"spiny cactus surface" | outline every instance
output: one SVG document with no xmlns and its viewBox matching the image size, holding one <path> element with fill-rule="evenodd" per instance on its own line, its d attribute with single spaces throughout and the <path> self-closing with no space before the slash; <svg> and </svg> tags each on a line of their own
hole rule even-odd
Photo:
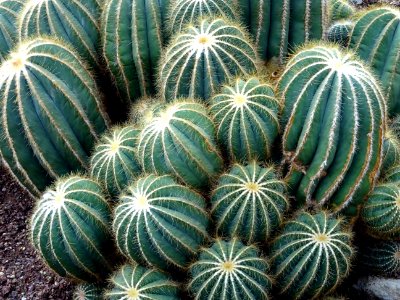
<svg viewBox="0 0 400 300">
<path fill-rule="evenodd" d="M 393 130 L 389 129 L 390 130 L 386 130 L 385 135 L 383 146 L 383 152 L 382 165 L 381 169 L 384 174 L 388 169 L 389 169 L 394 166 L 399 164 L 400 160 L 400 141 L 399 139 Z"/>
<path fill-rule="evenodd" d="M 396 185 L 400 184 L 400 165 L 394 165 L 394 166 L 386 170 L 384 170 L 383 177 L 384 182 L 389 183 L 398 184 Z"/>
<path fill-rule="evenodd" d="M 400 274 L 400 242 L 392 241 L 372 241 L 375 243 L 363 250 L 362 249 L 361 262 L 368 270 L 373 270 L 373 271 L 386 276 L 395 276 Z"/>
<path fill-rule="evenodd" d="M 75 300 L 102 300 L 104 299 L 103 294 L 103 289 L 99 286 L 95 284 L 82 283 L 77 286 L 74 291 L 72 299 Z"/>
<path fill-rule="evenodd" d="M 355 8 L 350 4 L 348 0 L 328 0 L 329 3 L 330 1 L 330 18 L 334 21 L 345 19 L 349 19 L 355 12 Z"/>
<path fill-rule="evenodd" d="M 24 4 L 24 0 L 1 0 L 0 3 L 0 57 L 0 63 L 6 59 L 6 57 L 9 53 L 14 47 L 17 41 L 18 34 L 17 29 L 17 23 L 18 15 L 22 8 Z"/>
<path fill-rule="evenodd" d="M 349 42 L 349 38 L 352 30 L 354 26 L 354 23 L 350 21 L 341 21 L 332 25 L 329 29 L 327 36 L 328 41 L 332 42 L 337 43 L 343 47 L 347 47 L 347 46 Z"/>
</svg>

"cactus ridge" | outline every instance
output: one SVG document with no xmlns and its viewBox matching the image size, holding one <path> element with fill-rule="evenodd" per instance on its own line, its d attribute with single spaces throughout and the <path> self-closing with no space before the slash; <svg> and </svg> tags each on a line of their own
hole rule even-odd
<svg viewBox="0 0 400 300">
<path fill-rule="evenodd" d="M 18 14 L 21 10 L 23 8 L 24 2 L 23 0 L 1 0 L 0 3 L 0 63 L 5 60 L 9 53 L 14 47 L 17 40 L 18 35 L 17 30 L 17 22 Z"/>
<path fill-rule="evenodd" d="M 385 136 L 383 146 L 383 150 L 382 165 L 381 169 L 383 173 L 386 173 L 386 169 L 387 170 L 394 166 L 399 164 L 400 160 L 400 141 L 396 134 L 395 133 L 390 127 L 387 131 L 386 129 Z"/>
<path fill-rule="evenodd" d="M 365 249 L 361 259 L 364 266 L 366 266 L 369 270 L 373 270 L 378 273 L 391 276 L 395 276 L 400 274 L 400 243 L 395 241 L 382 241 L 380 242 L 374 241 L 375 245 L 372 245 L 366 249 Z"/>
<path fill-rule="evenodd" d="M 98 286 L 94 284 L 82 283 L 84 284 L 79 284 L 75 289 L 72 299 L 75 300 L 103 300 L 103 289 Z"/>
<path fill-rule="evenodd" d="M 383 180 L 386 183 L 391 183 L 399 185 L 400 183 L 400 165 L 396 165 L 392 167 L 386 170 L 385 169 Z"/>
</svg>

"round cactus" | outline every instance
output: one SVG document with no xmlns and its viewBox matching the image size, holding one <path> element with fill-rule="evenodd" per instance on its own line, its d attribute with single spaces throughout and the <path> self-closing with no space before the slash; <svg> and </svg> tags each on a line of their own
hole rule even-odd
<svg viewBox="0 0 400 300">
<path fill-rule="evenodd" d="M 217 126 L 217 138 L 219 143 L 224 146 L 224 149 L 233 160 L 246 160 L 253 159 L 265 160 L 269 158 L 273 143 L 278 134 L 279 127 L 278 114 L 280 108 L 278 100 L 276 99 L 272 88 L 266 84 L 261 83 L 257 78 L 251 78 L 246 81 L 238 79 L 230 86 L 223 87 L 221 93 L 212 98 L 210 110 L 213 118 Z"/>
<path fill-rule="evenodd" d="M 382 166 L 381 170 L 385 173 L 389 169 L 394 166 L 399 164 L 400 160 L 400 141 L 398 137 L 396 136 L 395 132 L 389 129 L 385 132 L 385 136 L 383 146 L 383 151 Z"/>
<path fill-rule="evenodd" d="M 127 185 L 127 184 L 139 174 L 141 170 L 136 153 L 136 148 L 140 131 L 133 126 L 117 127 L 111 130 L 109 134 L 103 136 L 99 143 L 96 146 L 90 162 L 90 172 L 91 176 L 103 184 L 106 188 L 110 195 L 115 196 L 119 194 Z"/>
<path fill-rule="evenodd" d="M 152 98 L 144 97 L 139 99 L 132 104 L 130 111 L 130 121 L 137 126 L 141 128 L 145 126 L 151 122 L 155 116 L 155 112 L 165 104 L 165 102 L 157 98 Z"/>
<path fill-rule="evenodd" d="M 75 300 L 102 300 L 104 299 L 103 294 L 103 289 L 98 286 L 94 284 L 93 284 L 83 283 L 85 284 L 80 284 L 75 288 L 72 299 Z"/>
<path fill-rule="evenodd" d="M 372 270 L 375 272 L 389 276 L 394 276 L 400 274 L 400 243 L 393 241 L 380 241 L 382 242 L 373 241 L 374 244 L 364 250 L 361 256 L 361 262 L 369 271 Z"/>
<path fill-rule="evenodd" d="M 222 160 L 218 153 L 215 138 L 214 124 L 208 116 L 206 108 L 201 104 L 193 102 L 189 100 L 186 100 L 167 105 L 164 109 L 159 109 L 155 112 L 155 116 L 151 122 L 144 128 L 140 136 L 138 147 L 139 158 L 145 171 L 160 174 L 172 174 L 178 177 L 182 181 L 187 184 L 200 189 L 208 186 L 210 179 L 217 176 L 222 167 Z"/>
<path fill-rule="evenodd" d="M 284 107 L 280 123 L 285 127 L 283 138 L 283 148 L 285 157 L 290 167 L 288 178 L 289 186 L 300 204 L 305 203 L 316 206 L 329 206 L 332 210 L 350 215 L 356 215 L 360 204 L 375 182 L 381 163 L 381 153 L 386 114 L 385 103 L 377 82 L 361 63 L 355 60 L 351 53 L 342 52 L 337 45 L 321 45 L 301 50 L 291 59 L 278 85 L 278 90 L 284 102 Z"/>
<path fill-rule="evenodd" d="M 269 299 L 268 293 L 271 288 L 271 280 L 267 274 L 269 267 L 266 261 L 259 255 L 259 251 L 254 246 L 246 246 L 236 239 L 228 241 L 218 240 L 209 248 L 201 250 L 198 260 L 190 268 L 191 280 L 189 284 L 189 289 L 197 300 L 219 299 L 242 300 L 258 299 L 261 300 Z"/>
<path fill-rule="evenodd" d="M 107 127 L 107 118 L 101 107 L 100 96 L 94 79 L 76 53 L 60 43 L 47 39 L 38 38 L 20 45 L 0 67 L 0 98 L 2 99 L 0 109 L 0 134 L 2 138 L 0 142 L 0 151 L 5 164 L 14 176 L 32 195 L 39 197 L 42 191 L 51 183 L 53 179 L 68 173 L 86 168 L 89 160 L 88 156 L 99 136 Z"/>
<path fill-rule="evenodd" d="M 330 11 L 330 16 L 333 22 L 334 21 L 351 18 L 350 17 L 355 13 L 355 8 L 346 0 L 330 0 Z"/>
<path fill-rule="evenodd" d="M 290 221 L 284 226 L 283 231 L 273 243 L 271 248 L 272 256 L 272 268 L 281 294 L 285 295 L 285 299 L 315 299 L 334 290 L 349 272 L 353 250 L 351 246 L 351 233 L 346 231 L 343 221 L 329 216 L 324 211 L 314 215 L 305 212 L 301 212 L 295 219 Z"/>
<path fill-rule="evenodd" d="M 168 101 L 174 100 L 179 97 L 186 97 L 206 99 L 210 98 L 217 90 L 223 84 L 231 78 L 237 76 L 250 74 L 256 71 L 256 52 L 245 32 L 239 25 L 223 19 L 218 18 L 200 20 L 198 25 L 189 26 L 175 37 L 167 49 L 159 67 L 160 71 L 160 85 L 162 97 Z"/>
<path fill-rule="evenodd" d="M 155 93 L 155 69 L 159 60 L 164 39 L 162 32 L 163 25 L 162 18 L 163 9 L 161 3 L 165 1 L 153 0 L 140 1 L 138 0 L 110 0 L 107 3 L 103 12 L 102 19 L 103 53 L 109 69 L 113 75 L 120 94 L 131 102 L 141 96 L 147 96 Z"/>
<path fill-rule="evenodd" d="M 337 43 L 343 47 L 347 47 L 347 46 L 349 42 L 350 33 L 354 26 L 353 22 L 349 21 L 343 21 L 333 24 L 329 29 L 327 37 L 328 41 L 332 42 Z"/>
<path fill-rule="evenodd" d="M 400 78 L 400 54 L 400 11 L 398 8 L 386 7 L 377 7 L 379 8 L 369 10 L 362 15 L 356 22 L 350 38 L 349 47 L 357 52 L 358 56 L 369 64 L 379 78 L 388 103 L 388 111 L 392 116 L 400 112 Z"/>
<path fill-rule="evenodd" d="M 229 173 L 222 175 L 216 188 L 213 192 L 211 199 L 212 205 L 212 209 L 211 213 L 216 222 L 216 229 L 219 234 L 230 237 L 239 236 L 247 242 L 265 242 L 270 236 L 273 231 L 283 222 L 284 214 L 287 210 L 289 205 L 286 195 L 286 187 L 284 182 L 278 179 L 275 171 L 272 167 L 266 168 L 260 167 L 255 161 L 245 166 L 237 164 L 233 166 Z"/>
<path fill-rule="evenodd" d="M 135 261 L 152 265 L 164 270 L 170 267 L 177 268 L 184 268 L 206 238 L 207 234 L 208 217 L 205 211 L 205 200 L 198 194 L 186 187 L 178 184 L 171 176 L 167 175 L 159 177 L 154 175 L 149 175 L 138 180 L 128 187 L 126 193 L 120 197 L 118 205 L 115 210 L 115 216 L 113 222 L 113 228 L 117 241 L 117 245 L 123 254 Z"/>
<path fill-rule="evenodd" d="M 394 165 L 394 166 L 386 170 L 385 170 L 383 179 L 385 183 L 391 183 L 399 185 L 400 183 L 400 165 Z"/>
<path fill-rule="evenodd" d="M 82 1 L 60 0 L 29 0 L 26 3 L 20 15 L 19 30 L 19 36 L 20 40 L 26 40 L 27 38 L 46 35 L 51 35 L 62 39 L 73 46 L 92 66 L 98 66 L 100 62 L 97 50 L 100 48 L 100 31 L 98 23 L 102 0 L 88 0 Z"/>
<path fill-rule="evenodd" d="M 368 229 L 368 231 L 372 236 L 376 236 L 383 239 L 400 239 L 400 186 L 393 183 L 389 183 L 376 186 L 370 195 L 361 212 L 364 222 Z"/>
<path fill-rule="evenodd" d="M 31 222 L 31 236 L 34 246 L 50 268 L 60 275 L 76 279 L 87 281 L 102 279 L 111 268 L 107 258 L 107 252 L 110 248 L 111 236 L 109 228 L 110 219 L 110 208 L 102 193 L 100 185 L 94 181 L 78 176 L 72 176 L 65 179 L 61 179 L 44 193 L 38 202 L 33 214 Z"/>
<path fill-rule="evenodd" d="M 9 53 L 14 47 L 17 40 L 18 33 L 17 32 L 17 19 L 18 15 L 22 8 L 24 4 L 24 0 L 0 0 L 0 54 L 0 63 L 4 60 Z"/>
</svg>

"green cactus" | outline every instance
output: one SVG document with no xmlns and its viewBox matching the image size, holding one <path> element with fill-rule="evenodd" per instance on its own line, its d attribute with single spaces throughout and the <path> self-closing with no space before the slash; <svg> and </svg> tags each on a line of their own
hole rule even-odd
<svg viewBox="0 0 400 300">
<path fill-rule="evenodd" d="M 14 47 L 17 40 L 18 35 L 17 28 L 17 19 L 20 12 L 24 4 L 24 0 L 0 0 L 0 55 L 0 63 L 5 60 L 9 53 Z"/>
<path fill-rule="evenodd" d="M 272 283 L 270 278 L 267 274 L 269 270 L 266 260 L 261 257 L 257 248 L 253 246 L 245 246 L 238 239 L 233 239 L 229 241 L 216 240 L 210 248 L 203 248 L 198 259 L 190 268 L 191 280 L 189 284 L 189 289 L 193 295 L 198 300 L 248 300 L 252 299 L 263 300 L 270 299 L 268 292 L 270 291 Z"/>
<path fill-rule="evenodd" d="M 108 67 L 114 78 L 121 96 L 125 97 L 127 101 L 132 101 L 141 96 L 148 96 L 155 93 L 155 69 L 157 65 L 161 54 L 161 50 L 164 42 L 162 18 L 163 10 L 163 1 L 155 0 L 109 0 L 106 5 L 102 17 L 103 54 L 106 60 Z"/>
<path fill-rule="evenodd" d="M 355 12 L 355 8 L 346 0 L 329 0 L 330 4 L 330 17 L 332 21 L 336 21 L 350 18 Z"/>
<path fill-rule="evenodd" d="M 400 274 L 400 243 L 393 241 L 371 241 L 374 243 L 372 245 L 363 250 L 361 257 L 361 264 L 369 270 L 367 271 L 373 271 L 382 274 L 386 276 L 395 276 Z"/>
<path fill-rule="evenodd" d="M 181 100 L 181 101 L 169 104 L 165 107 L 158 109 L 153 119 L 143 130 L 139 138 L 138 149 L 139 160 L 143 167 L 145 172 L 151 172 L 159 174 L 173 174 L 185 183 L 199 189 L 207 187 L 211 179 L 217 175 L 222 167 L 222 160 L 218 152 L 215 137 L 214 125 L 207 113 L 206 107 L 200 103 L 196 103 L 190 100 Z"/>
<path fill-rule="evenodd" d="M 356 22 L 350 38 L 349 48 L 357 52 L 358 56 L 369 64 L 379 79 L 388 103 L 388 111 L 391 116 L 400 113 L 400 79 L 400 11 L 398 8 L 386 7 L 379 7 L 374 9 L 366 11 Z"/>
<path fill-rule="evenodd" d="M 377 185 L 369 196 L 361 212 L 361 215 L 364 222 L 370 235 L 376 237 L 383 239 L 393 239 L 400 240 L 400 186 L 393 183 L 386 183 L 384 184 Z"/>
<path fill-rule="evenodd" d="M 337 43 L 343 47 L 347 47 L 347 46 L 349 42 L 349 38 L 352 30 L 354 26 L 354 23 L 350 21 L 339 21 L 332 25 L 329 30 L 327 36 L 328 41 L 332 42 Z"/>
<path fill-rule="evenodd" d="M 107 253 L 110 249 L 111 233 L 109 229 L 110 217 L 110 207 L 103 195 L 100 185 L 94 181 L 80 176 L 71 176 L 64 179 L 60 179 L 42 195 L 33 212 L 31 223 L 31 237 L 35 248 L 50 268 L 60 275 L 76 279 L 90 281 L 102 279 L 111 268 L 109 264 Z"/>
<path fill-rule="evenodd" d="M 93 67 L 100 66 L 100 62 L 98 50 L 100 47 L 100 31 L 98 21 L 102 4 L 102 0 L 88 0 L 82 1 L 72 0 L 28 0 L 19 17 L 19 39 L 22 40 L 33 37 L 47 35 L 55 36 L 72 45 L 89 63 Z"/>
<path fill-rule="evenodd" d="M 349 272 L 353 251 L 351 244 L 351 233 L 346 230 L 342 220 L 329 216 L 326 212 L 322 211 L 313 215 L 306 212 L 300 212 L 296 218 L 290 221 L 284 226 L 283 231 L 276 239 L 271 246 L 271 264 L 273 271 L 280 293 L 284 295 L 285 299 L 314 299 L 322 296 L 334 290 Z"/>
<path fill-rule="evenodd" d="M 72 299 L 75 300 L 102 300 L 104 299 L 103 294 L 103 289 L 97 285 L 93 284 L 83 283 L 77 286 L 74 291 Z"/>
<path fill-rule="evenodd" d="M 280 107 L 278 100 L 275 98 L 273 90 L 269 85 L 262 83 L 256 78 L 251 78 L 248 80 L 237 79 L 230 85 L 224 86 L 221 93 L 212 98 L 210 110 L 212 116 L 217 126 L 217 139 L 231 159 L 245 161 L 251 159 L 265 160 L 269 158 L 274 141 L 278 134 L 279 127 L 278 114 Z"/>
<path fill-rule="evenodd" d="M 126 126 L 124 127 L 116 127 L 111 130 L 111 132 L 103 136 L 100 141 L 96 146 L 90 162 L 90 172 L 91 176 L 103 184 L 111 196 L 117 196 L 128 184 L 133 179 L 140 173 L 141 168 L 137 159 L 136 149 L 140 130 L 133 126 Z"/>
<path fill-rule="evenodd" d="M 399 164 L 400 160 L 400 141 L 399 139 L 393 130 L 389 129 L 390 130 L 386 130 L 385 135 L 383 146 L 383 152 L 382 165 L 381 169 L 384 173 L 389 169 L 394 166 Z"/>
<path fill-rule="evenodd" d="M 219 89 L 220 85 L 226 82 L 234 76 L 247 75 L 255 72 L 257 60 L 256 52 L 245 32 L 239 25 L 230 21 L 221 18 L 213 19 L 208 19 L 199 20 L 197 25 L 191 25 L 173 38 L 171 44 L 166 50 L 159 67 L 160 83 L 160 89 L 163 99 L 170 101 L 180 97 L 184 97 L 208 99 Z"/>
<path fill-rule="evenodd" d="M 150 269 L 134 264 L 136 265 L 124 265 L 117 271 L 113 275 L 110 280 L 110 289 L 105 294 L 106 299 L 113 300 L 119 300 L 123 299 L 130 300 L 140 300 L 144 299 L 149 300 L 179 300 L 180 298 L 178 294 L 178 287 L 175 283 L 171 282 L 167 276 L 160 272 L 154 269 Z"/>
<path fill-rule="evenodd" d="M 285 128 L 283 135 L 283 148 L 285 157 L 290 167 L 288 174 L 289 185 L 299 204 L 305 203 L 316 206 L 329 206 L 334 212 L 342 212 L 350 216 L 356 215 L 360 204 L 375 182 L 381 163 L 381 152 L 386 115 L 385 103 L 378 85 L 374 78 L 362 64 L 355 60 L 351 53 L 342 52 L 337 45 L 326 44 L 304 49 L 297 53 L 289 62 L 286 70 L 282 76 L 278 85 L 279 96 L 283 98 L 284 104 L 281 122 Z"/>
<path fill-rule="evenodd" d="M 4 163 L 18 181 L 24 187 L 34 196 L 39 197 L 42 191 L 57 177 L 86 167 L 89 160 L 88 156 L 100 134 L 107 128 L 107 118 L 101 107 L 100 96 L 94 79 L 76 53 L 60 43 L 47 39 L 38 38 L 21 44 L 0 67 L 0 98 L 2 99 L 0 109 L 0 134 L 2 138 L 0 142 L 0 151 Z"/>
<path fill-rule="evenodd" d="M 218 184 L 211 197 L 212 208 L 211 212 L 212 216 L 216 221 L 216 229 L 219 235 L 231 237 L 238 236 L 247 243 L 257 242 L 264 243 L 281 224 L 284 218 L 284 214 L 287 210 L 289 206 L 286 194 L 286 184 L 278 178 L 273 167 L 266 168 L 259 166 L 255 161 L 245 166 L 236 163 L 229 172 L 221 176 Z"/>
<path fill-rule="evenodd" d="M 400 184 L 400 165 L 394 165 L 394 166 L 384 171 L 384 175 L 383 180 L 385 183 L 392 183 L 398 185 Z"/>
<path fill-rule="evenodd" d="M 156 112 L 161 106 L 165 104 L 165 102 L 158 98 L 143 97 L 134 102 L 131 106 L 129 117 L 129 120 L 134 124 L 140 128 L 144 127 L 152 121 Z"/>
<path fill-rule="evenodd" d="M 189 261 L 196 253 L 199 247 L 207 236 L 208 217 L 205 211 L 206 202 L 200 195 L 181 185 L 177 184 L 173 177 L 167 175 L 161 176 L 149 175 L 139 179 L 127 188 L 126 193 L 121 196 L 118 205 L 115 210 L 115 216 L 113 222 L 113 229 L 116 237 L 117 245 L 123 254 L 137 262 L 149 264 L 164 270 L 171 268 L 181 269 L 185 267 Z"/>
</svg>

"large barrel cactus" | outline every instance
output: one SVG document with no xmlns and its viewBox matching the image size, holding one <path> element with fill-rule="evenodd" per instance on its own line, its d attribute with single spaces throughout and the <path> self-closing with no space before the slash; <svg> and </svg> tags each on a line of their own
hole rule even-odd
<svg viewBox="0 0 400 300">
<path fill-rule="evenodd" d="M 100 62 L 98 52 L 100 45 L 100 34 L 99 21 L 101 7 L 103 0 L 87 0 L 83 1 L 59 0 L 37 0 L 33 1 L 27 1 L 19 18 L 19 38 L 22 40 L 42 35 L 50 35 L 55 36 L 69 43 L 89 62 L 91 66 L 99 66 Z"/>
<path fill-rule="evenodd" d="M 260 256 L 258 249 L 253 246 L 245 246 L 237 239 L 233 239 L 228 241 L 219 240 L 215 241 L 211 247 L 202 250 L 198 259 L 190 268 L 191 280 L 189 284 L 189 289 L 197 300 L 221 299 L 238 300 L 248 300 L 252 299 L 263 300 L 269 299 L 269 292 L 273 283 L 268 275 L 269 267 L 265 259 Z"/>
<path fill-rule="evenodd" d="M 271 254 L 273 274 L 276 278 L 276 282 L 285 299 L 314 299 L 324 295 L 335 289 L 350 271 L 351 261 L 354 252 L 351 246 L 351 233 L 346 230 L 343 221 L 330 216 L 323 211 L 313 215 L 302 211 L 295 219 L 290 221 L 284 226 L 283 231 L 272 244 Z"/>
<path fill-rule="evenodd" d="M 94 79 L 76 53 L 60 43 L 47 39 L 40 38 L 21 44 L 18 48 L 0 67 L 0 96 L 1 100 L 0 115 L 1 120 L 0 131 L 1 138 L 0 145 L 1 156 L 5 164 L 14 176 L 32 195 L 37 196 L 49 185 L 54 178 L 86 167 L 88 163 L 88 157 L 99 134 L 107 128 L 106 117 L 101 107 L 99 94 Z"/>
<path fill-rule="evenodd" d="M 18 39 L 17 24 L 18 15 L 22 8 L 24 4 L 24 0 L 0 0 L 0 59 L 0 63 L 4 60 L 9 53 L 14 47 Z"/>
<path fill-rule="evenodd" d="M 398 8 L 386 7 L 377 7 L 379 8 L 369 10 L 362 15 L 356 22 L 350 38 L 349 48 L 357 52 L 360 58 L 366 61 L 372 68 L 376 75 L 380 80 L 384 92 L 388 102 L 388 111 L 392 116 L 400 112 L 400 53 L 400 11 Z"/>
<path fill-rule="evenodd" d="M 65 179 L 61 179 L 52 187 L 47 190 L 38 202 L 33 214 L 31 222 L 31 236 L 33 244 L 48 266 L 60 275 L 76 279 L 87 281 L 103 279 L 111 269 L 107 256 L 107 251 L 112 250 L 111 244 L 111 234 L 109 226 L 111 213 L 109 205 L 103 195 L 100 185 L 94 181 L 80 176 L 72 176 Z"/>
<path fill-rule="evenodd" d="M 113 222 L 113 228 L 118 246 L 122 253 L 135 261 L 152 265 L 161 269 L 175 268 L 179 269 L 184 268 L 195 254 L 207 236 L 208 217 L 205 211 L 205 201 L 203 197 L 186 187 L 178 184 L 170 175 L 161 176 L 149 175 L 138 180 L 128 187 L 126 193 L 121 196 L 118 205 L 115 210 L 115 216 Z"/>
<path fill-rule="evenodd" d="M 400 242 L 392 241 L 378 241 L 374 240 L 370 242 L 374 244 L 372 244 L 365 249 L 362 249 L 361 258 L 360 260 L 362 265 L 369 271 L 373 271 L 379 274 L 386 276 L 396 276 L 400 275 Z"/>
<path fill-rule="evenodd" d="M 216 144 L 214 124 L 208 116 L 206 108 L 204 105 L 188 100 L 183 100 L 160 108 L 155 114 L 154 118 L 143 130 L 140 136 L 138 147 L 138 155 L 145 172 L 151 172 L 159 174 L 173 174 L 183 182 L 199 189 L 208 187 L 210 180 L 218 174 L 222 167 L 222 159 L 219 155 Z"/>
<path fill-rule="evenodd" d="M 180 97 L 186 97 L 206 99 L 210 98 L 219 88 L 221 84 L 227 82 L 230 78 L 241 75 L 247 75 L 255 72 L 257 60 L 256 51 L 244 30 L 237 24 L 222 18 L 208 18 L 199 21 L 194 25 L 188 27 L 183 31 L 175 36 L 169 46 L 166 50 L 159 68 L 160 72 L 160 91 L 164 99 L 170 101 Z"/>
<path fill-rule="evenodd" d="M 161 53 L 161 49 L 164 42 L 162 16 L 165 12 L 164 1 L 152 0 L 109 0 L 106 4 L 102 17 L 102 25 L 103 53 L 107 63 L 108 67 L 113 75 L 120 94 L 131 102 L 140 96 L 147 96 L 155 93 L 155 69 L 158 64 Z"/>
<path fill-rule="evenodd" d="M 375 182 L 380 166 L 386 111 L 383 97 L 377 82 L 364 66 L 355 59 L 351 53 L 343 52 L 335 45 L 309 47 L 297 53 L 289 62 L 286 70 L 279 81 L 278 90 L 284 101 L 284 105 L 281 122 L 285 128 L 283 135 L 283 150 L 290 169 L 288 175 L 289 185 L 299 204 L 305 203 L 318 206 L 328 205 L 332 210 L 343 212 L 349 215 L 356 215 L 360 204 Z"/>
</svg>

